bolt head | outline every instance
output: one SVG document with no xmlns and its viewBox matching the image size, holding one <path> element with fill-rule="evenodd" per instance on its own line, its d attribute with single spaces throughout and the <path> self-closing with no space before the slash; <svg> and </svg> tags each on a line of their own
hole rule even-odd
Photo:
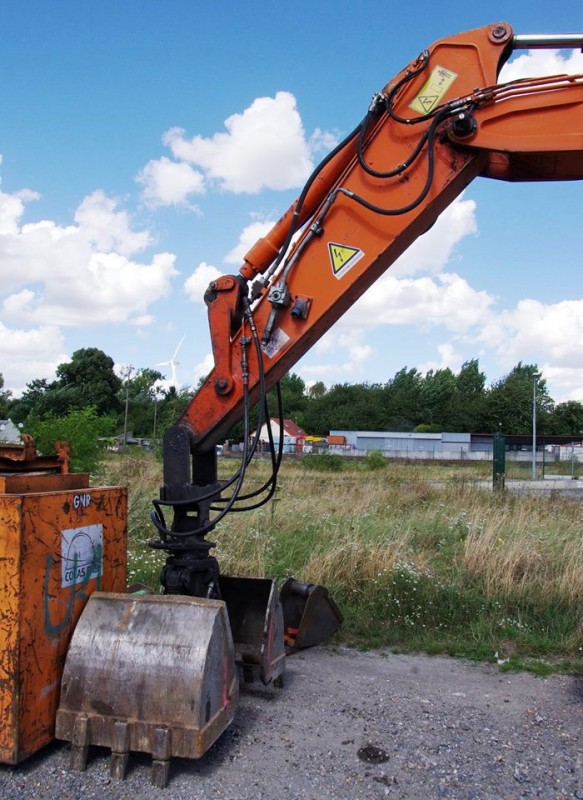
<svg viewBox="0 0 583 800">
<path fill-rule="evenodd" d="M 510 33 L 508 26 L 502 23 L 500 23 L 493 26 L 490 32 L 490 38 L 493 42 L 498 43 L 505 41 L 509 37 Z"/>
</svg>

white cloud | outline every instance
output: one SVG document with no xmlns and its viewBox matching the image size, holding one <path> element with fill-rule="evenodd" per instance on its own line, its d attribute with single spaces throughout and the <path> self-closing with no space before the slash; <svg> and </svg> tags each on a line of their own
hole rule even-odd
<svg viewBox="0 0 583 800">
<path fill-rule="evenodd" d="M 191 194 L 202 194 L 206 191 L 204 176 L 185 162 L 175 162 L 164 156 L 158 160 L 150 160 L 135 179 L 143 186 L 142 196 L 147 205 L 152 207 L 188 205 Z M 198 211 L 198 207 L 190 206 L 191 210 Z"/>
<path fill-rule="evenodd" d="M 64 352 L 64 342 L 62 334 L 56 326 L 48 325 L 26 330 L 14 330 L 7 327 L 0 321 L 0 362 L 5 380 L 5 388 L 9 388 L 15 396 L 20 396 L 26 385 L 33 378 L 53 380 L 55 376 L 56 366 L 70 359 Z"/>
<path fill-rule="evenodd" d="M 143 315 L 132 318 L 129 322 L 134 326 L 142 327 L 151 325 L 155 322 L 155 318 L 150 314 L 145 314 Z"/>
<path fill-rule="evenodd" d="M 74 219 L 78 226 L 76 231 L 93 249 L 106 253 L 114 251 L 126 257 L 143 250 L 152 244 L 151 235 L 146 231 L 134 231 L 131 227 L 130 217 L 127 212 L 117 210 L 117 201 L 108 197 L 101 191 L 96 191 L 85 197 L 74 213 Z"/>
<path fill-rule="evenodd" d="M 259 97 L 241 113 L 232 115 L 225 120 L 225 130 L 207 138 L 199 135 L 187 139 L 184 129 L 175 127 L 165 133 L 163 140 L 177 161 L 192 165 L 203 171 L 206 179 L 225 191 L 254 194 L 264 189 L 284 190 L 301 186 L 312 170 L 312 148 L 307 140 L 295 98 L 290 92 L 279 91 L 274 97 Z M 323 143 L 333 141 L 334 136 L 318 131 L 314 134 L 313 147 L 321 147 Z"/>
<path fill-rule="evenodd" d="M 319 152 L 327 153 L 334 149 L 339 142 L 339 138 L 338 134 L 327 131 L 323 131 L 319 128 L 316 128 L 310 137 L 309 142 L 309 147 L 312 154 L 321 153 Z"/>
<path fill-rule="evenodd" d="M 476 203 L 472 200 L 464 200 L 463 196 L 458 198 L 444 210 L 430 230 L 418 238 L 411 246 L 391 267 L 391 275 L 397 277 L 409 276 L 422 272 L 438 273 L 451 259 L 457 245 L 465 236 L 477 234 L 476 209 Z"/>
<path fill-rule="evenodd" d="M 380 343 L 399 334 L 394 330 L 382 334 L 383 328 L 401 325 L 415 326 L 421 331 L 436 328 L 449 330 L 457 338 L 467 339 L 479 335 L 483 325 L 490 322 L 494 325 L 493 298 L 485 292 L 478 292 L 455 273 L 444 273 L 438 276 L 413 279 L 399 279 L 389 275 L 378 281 L 314 347 L 314 353 L 325 356 L 325 361 L 318 364 L 302 364 L 301 374 L 319 379 L 325 377 L 335 380 L 364 379 L 369 361 L 383 351 Z M 457 370 L 464 360 L 451 342 L 439 343 L 437 350 L 441 358 L 439 362 L 431 361 L 418 367 L 422 371 L 447 367 Z"/>
<path fill-rule="evenodd" d="M 519 360 L 526 361 L 533 357 L 546 358 L 558 368 L 578 369 L 583 348 L 583 300 L 574 300 L 562 301 L 555 304 L 545 304 L 537 300 L 525 299 L 520 301 L 514 309 L 503 311 L 482 330 L 478 338 L 480 342 L 497 351 L 499 356 L 506 364 L 515 363 Z"/>
<path fill-rule="evenodd" d="M 217 268 L 202 261 L 184 282 L 184 289 L 189 301 L 202 303 L 204 300 L 204 294 L 210 282 L 218 277 L 222 274 Z"/>
<path fill-rule="evenodd" d="M 471 330 L 489 318 L 493 299 L 487 292 L 474 290 L 466 280 L 454 273 L 444 273 L 434 278 L 401 279 L 388 275 L 376 283 L 372 290 L 368 291 L 347 314 L 345 324 L 352 327 L 374 329 L 381 325 L 395 325 L 410 324 L 424 330 L 436 325 L 441 325 L 453 332 L 460 333 Z"/>
<path fill-rule="evenodd" d="M 201 379 L 206 377 L 210 373 L 214 366 L 214 360 L 212 354 L 208 353 L 201 362 L 195 365 L 193 376 L 193 386 L 196 387 Z"/>
<path fill-rule="evenodd" d="M 49 220 L 21 225 L 24 208 L 21 198 L 0 194 L 0 215 L 3 208 L 5 225 L 0 233 L 0 290 L 4 295 L 2 306 L 4 319 L 18 325 L 50 325 L 83 326 L 114 322 L 126 322 L 144 314 L 150 304 L 169 293 L 171 279 L 176 273 L 174 266 L 175 256 L 169 253 L 157 253 L 148 264 L 133 260 L 129 257 L 150 245 L 151 238 L 147 231 L 133 231 L 127 212 L 117 210 L 117 202 L 98 191 L 83 199 L 75 213 L 75 225 L 61 226 Z"/>
<path fill-rule="evenodd" d="M 559 74 L 575 74 L 583 72 L 583 53 L 573 49 L 565 56 L 559 50 L 543 50 L 532 50 L 515 57 L 503 67 L 499 77 L 501 83 L 524 78 L 545 76 Z"/>
<path fill-rule="evenodd" d="M 333 382 L 343 382 L 351 380 L 364 380 L 369 362 L 377 353 L 377 349 L 366 341 L 366 331 L 356 330 L 345 331 L 339 324 L 318 340 L 313 349 L 314 354 L 325 357 L 326 361 L 317 363 L 303 362 L 299 368 L 301 375 L 309 381 L 313 375 L 312 381 L 328 378 Z"/>
<path fill-rule="evenodd" d="M 40 196 L 36 193 L 26 189 L 12 194 L 7 194 L 0 191 L 0 236 L 5 235 L 15 235 L 18 231 L 18 223 L 24 213 L 26 203 L 40 198 Z"/>
<path fill-rule="evenodd" d="M 448 368 L 455 372 L 459 371 L 465 359 L 455 348 L 451 343 L 441 343 L 436 346 L 437 353 L 440 357 L 439 361 L 431 360 L 418 366 L 418 370 L 423 373 L 427 373 L 431 370 L 435 371 Z"/>
<path fill-rule="evenodd" d="M 553 386 L 553 397 L 557 403 L 572 400 L 583 402 L 583 367 L 558 367 L 549 363 L 541 363 L 539 366 L 547 382 Z"/>
</svg>

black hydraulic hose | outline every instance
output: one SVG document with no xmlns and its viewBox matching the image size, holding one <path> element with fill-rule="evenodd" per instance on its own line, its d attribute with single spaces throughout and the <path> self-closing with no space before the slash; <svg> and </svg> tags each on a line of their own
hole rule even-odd
<svg viewBox="0 0 583 800">
<path fill-rule="evenodd" d="M 260 503 L 247 507 L 232 507 L 230 511 L 240 511 L 251 510 L 260 506 L 269 500 L 275 490 L 277 475 L 282 461 L 283 445 L 283 440 L 280 436 L 278 457 L 276 457 L 268 406 L 261 346 L 257 331 L 251 316 L 249 321 L 253 340 L 256 350 L 260 380 L 260 404 L 263 412 L 258 421 L 254 445 L 251 453 L 254 453 L 259 441 L 259 434 L 263 423 L 262 419 L 266 420 L 272 464 L 272 473 L 269 479 L 259 488 L 250 493 L 236 497 L 237 503 L 256 497 L 272 487 L 268 496 Z M 283 429 L 283 407 L 279 382 L 277 388 L 280 429 Z M 219 498 L 216 502 L 228 502 Z M 220 510 L 213 506 L 211 510 Z"/>
<path fill-rule="evenodd" d="M 318 175 L 331 160 L 347 146 L 359 133 L 366 119 L 366 116 L 322 161 L 318 164 L 309 177 L 298 198 L 291 223 L 284 242 L 275 261 L 270 267 L 269 272 L 273 274 L 283 259 L 299 226 L 299 221 L 305 200 L 310 189 Z"/>
<path fill-rule="evenodd" d="M 389 178 L 398 176 L 403 172 L 416 160 L 423 148 L 428 138 L 427 130 L 419 140 L 410 156 L 403 162 L 392 169 L 385 171 L 379 171 L 374 169 L 366 163 L 364 155 L 364 139 L 366 135 L 366 130 L 364 130 L 359 137 L 358 146 L 358 160 L 360 165 L 365 172 L 375 178 Z"/>
<path fill-rule="evenodd" d="M 445 109 L 434 117 L 427 133 L 428 156 L 428 162 L 427 177 L 424 186 L 419 195 L 416 199 L 407 205 L 396 209 L 390 209 L 381 207 L 369 202 L 364 198 L 343 187 L 339 187 L 335 193 L 341 193 L 373 212 L 385 216 L 396 216 L 404 214 L 415 209 L 425 198 L 430 190 L 433 179 L 435 158 L 434 142 L 437 125 L 451 113 L 450 109 Z"/>
<path fill-rule="evenodd" d="M 266 408 L 266 401 L 265 378 L 261 348 L 258 335 L 247 298 L 244 299 L 245 317 L 249 324 L 257 356 L 259 373 L 260 395 L 260 408 L 253 445 L 249 448 L 249 429 L 250 415 L 246 347 L 248 343 L 242 337 L 241 342 L 243 348 L 242 361 L 244 396 L 244 409 L 243 413 L 244 429 L 244 451 L 239 468 L 231 478 L 221 486 L 221 491 L 236 483 L 235 487 L 230 497 L 224 499 L 215 497 L 216 493 L 214 489 L 193 499 L 189 498 L 182 500 L 153 500 L 154 510 L 149 514 L 155 526 L 164 536 L 183 537 L 196 534 L 202 536 L 214 528 L 223 517 L 230 511 L 235 510 L 233 504 L 245 497 L 240 494 L 247 467 L 256 451 Z M 210 500 L 227 504 L 223 507 L 213 505 L 209 509 L 220 513 L 206 525 L 189 532 L 175 532 L 167 529 L 161 506 L 167 506 L 177 509 L 186 509 L 205 500 Z"/>
<path fill-rule="evenodd" d="M 241 501 L 251 499 L 267 491 L 267 494 L 258 502 L 250 506 L 238 507 L 233 507 L 230 511 L 235 512 L 254 510 L 266 504 L 273 496 L 277 487 L 277 478 L 282 461 L 283 449 L 283 406 L 281 394 L 281 389 L 279 381 L 276 386 L 278 401 L 278 410 L 280 433 L 278 444 L 278 450 L 276 455 L 271 422 L 268 423 L 268 436 L 269 440 L 272 465 L 272 473 L 270 477 L 263 485 L 263 486 L 248 494 L 237 498 Z"/>
<path fill-rule="evenodd" d="M 243 346 L 243 399 L 244 447 L 241 465 L 231 482 L 237 482 L 232 494 L 228 499 L 225 506 L 216 517 L 205 525 L 189 531 L 171 531 L 166 528 L 163 512 L 160 507 L 166 505 L 175 508 L 187 508 L 195 503 L 199 503 L 202 499 L 211 499 L 214 495 L 214 491 L 194 500 L 173 501 L 153 500 L 154 509 L 150 514 L 151 519 L 155 526 L 165 537 L 170 536 L 174 538 L 185 538 L 195 535 L 201 537 L 212 530 L 224 517 L 231 509 L 240 493 L 247 467 L 251 458 L 249 444 L 249 391 L 246 352 L 245 346 Z"/>
</svg>

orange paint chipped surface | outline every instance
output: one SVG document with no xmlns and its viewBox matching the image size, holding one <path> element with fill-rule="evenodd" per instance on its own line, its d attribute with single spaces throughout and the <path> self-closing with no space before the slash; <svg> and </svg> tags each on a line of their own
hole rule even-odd
<svg viewBox="0 0 583 800">
<path fill-rule="evenodd" d="M 0 494 L 0 762 L 16 764 L 54 739 L 54 725 L 64 661 L 72 632 L 88 597 L 95 590 L 125 592 L 127 575 L 127 489 L 106 487 L 20 494 Z"/>
</svg>

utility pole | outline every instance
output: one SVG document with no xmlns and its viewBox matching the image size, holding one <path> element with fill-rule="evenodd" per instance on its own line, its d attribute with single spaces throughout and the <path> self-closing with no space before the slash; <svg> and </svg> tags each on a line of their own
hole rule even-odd
<svg viewBox="0 0 583 800">
<path fill-rule="evenodd" d="M 533 373 L 533 395 L 532 418 L 532 480 L 536 480 L 537 475 L 536 470 L 536 410 L 537 388 L 537 380 L 541 377 L 541 373 Z"/>
<path fill-rule="evenodd" d="M 133 371 L 133 367 L 129 365 L 123 369 L 122 376 L 125 377 L 125 405 L 124 426 L 123 445 L 124 451 L 127 447 L 128 418 L 129 400 L 129 384 L 131 375 Z"/>
</svg>

